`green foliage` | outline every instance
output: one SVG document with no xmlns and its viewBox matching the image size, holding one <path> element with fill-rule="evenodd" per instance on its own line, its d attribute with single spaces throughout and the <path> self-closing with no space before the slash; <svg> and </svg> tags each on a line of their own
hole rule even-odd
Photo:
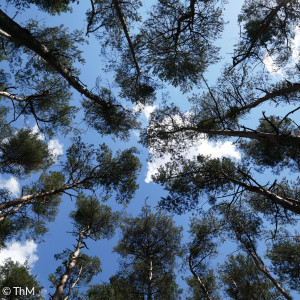
<svg viewBox="0 0 300 300">
<path fill-rule="evenodd" d="M 143 298 L 135 287 L 130 280 L 130 278 L 125 278 L 118 274 L 109 278 L 109 283 L 97 284 L 89 286 L 88 290 L 83 296 L 83 298 L 78 298 L 81 300 L 85 299 L 94 300 L 102 299 L 105 300 L 139 300 Z"/>
<path fill-rule="evenodd" d="M 300 250 L 299 235 L 297 235 L 293 238 L 289 238 L 286 231 L 273 245 L 268 251 L 267 256 L 272 261 L 273 269 L 274 273 L 279 276 L 280 279 L 288 284 L 291 288 L 291 289 L 299 291 L 300 289 L 299 273 L 300 271 L 300 260 L 299 256 Z"/>
<path fill-rule="evenodd" d="M 129 111 L 125 111 L 117 102 L 111 91 L 105 88 L 99 88 L 98 91 L 99 96 L 106 101 L 106 104 L 95 101 L 89 99 L 85 99 L 82 103 L 85 113 L 85 120 L 87 124 L 98 131 L 101 135 L 107 134 L 111 134 L 124 139 L 129 138 L 129 129 L 138 129 L 140 124 L 137 121 L 134 115 Z"/>
<path fill-rule="evenodd" d="M 8 40 L 4 40 L 2 45 L 4 53 L 11 53 L 3 57 L 9 62 L 11 74 L 14 75 L 12 79 L 7 79 L 4 84 L 3 90 L 12 94 L 16 88 L 19 95 L 17 96 L 23 100 L 12 100 L 15 112 L 18 116 L 23 115 L 28 118 L 33 117 L 41 129 L 46 133 L 52 135 L 59 130 L 66 134 L 71 128 L 72 120 L 78 109 L 69 105 L 72 95 L 69 85 L 56 71 L 37 55 L 27 48 Z M 73 74 L 78 76 L 80 72 L 74 68 L 74 64 L 78 62 L 84 63 L 79 45 L 84 43 L 81 32 L 77 30 L 71 33 L 63 25 L 55 27 L 46 27 L 38 22 L 33 20 L 29 20 L 26 25 L 26 29 L 47 48 L 57 61 L 69 69 Z"/>
<path fill-rule="evenodd" d="M 235 256 L 230 255 L 223 265 L 219 267 L 220 278 L 223 283 L 226 292 L 230 299 L 246 300 L 251 299 L 257 299 L 261 300 L 266 299 L 270 300 L 281 299 L 285 299 L 279 295 L 272 282 L 264 276 L 254 263 L 251 257 L 239 254 Z"/>
<path fill-rule="evenodd" d="M 210 269 L 211 270 L 205 270 L 206 272 L 202 274 L 201 275 L 201 279 L 203 283 L 209 292 L 212 298 L 217 300 L 221 299 L 219 295 L 219 288 L 216 276 L 214 273 L 214 271 Z M 187 296 L 186 300 L 207 300 L 207 297 L 199 285 L 198 281 L 193 277 L 188 277 L 187 276 L 186 281 L 189 287 L 189 296 Z"/>
<path fill-rule="evenodd" d="M 137 152 L 136 147 L 122 151 L 118 151 L 113 157 L 112 151 L 104 144 L 100 145 L 99 149 L 95 149 L 92 145 L 85 144 L 80 138 L 77 138 L 67 151 L 67 160 L 64 166 L 64 172 L 70 181 L 75 179 L 77 181 L 82 180 L 82 188 L 93 190 L 97 188 L 103 189 L 106 193 L 106 197 L 111 196 L 113 192 L 116 192 L 115 198 L 117 202 L 124 203 L 128 203 L 131 198 L 138 187 L 136 183 L 137 174 L 141 166 L 139 160 L 135 155 Z"/>
<path fill-rule="evenodd" d="M 11 293 L 9 296 L 1 295 L 2 299 L 9 299 L 13 300 L 14 299 L 19 300 L 24 299 L 28 300 L 33 299 L 40 300 L 45 299 L 40 295 L 42 288 L 37 281 L 35 276 L 31 275 L 28 265 L 26 263 L 23 265 L 17 262 L 13 262 L 12 260 L 6 260 L 4 265 L 0 265 L 0 282 L 1 290 L 3 287 L 7 287 L 11 289 Z M 22 294 L 17 290 L 14 289 L 14 287 L 20 287 L 24 290 L 24 294 Z M 26 287 L 30 292 L 34 287 L 34 293 L 25 295 Z M 16 291 L 18 293 L 16 296 Z"/>
<path fill-rule="evenodd" d="M 239 16 L 239 21 L 243 27 L 242 37 L 241 42 L 237 45 L 235 58 L 237 60 L 249 57 L 263 59 L 265 52 L 273 57 L 279 65 L 285 64 L 291 55 L 291 42 L 294 37 L 294 30 L 297 25 L 300 8 L 299 2 L 296 0 L 285 1 L 251 0 L 246 0 L 242 8 L 242 12 Z"/>
<path fill-rule="evenodd" d="M 9 216 L 9 219 L 15 227 L 15 234 L 20 235 L 25 234 L 26 237 L 31 239 L 40 240 L 41 236 L 45 235 L 48 231 L 47 226 L 47 222 L 53 222 L 58 212 L 62 193 L 58 193 L 51 195 L 46 195 L 40 198 L 38 197 L 31 202 L 23 206 L 14 214 Z M 61 188 L 63 186 L 65 178 L 63 174 L 59 172 L 51 171 L 48 173 L 42 173 L 37 181 L 31 185 L 23 187 L 23 192 L 28 195 L 41 193 L 43 192 Z"/>
<path fill-rule="evenodd" d="M 99 200 L 92 196 L 78 195 L 76 203 L 76 210 L 70 213 L 70 217 L 73 219 L 74 225 L 78 232 L 85 231 L 86 235 L 94 240 L 98 240 L 104 238 L 110 238 L 113 236 L 115 229 L 118 224 L 119 218 L 119 213 L 113 212 L 109 206 L 100 205 Z"/>
<path fill-rule="evenodd" d="M 137 41 L 139 46 L 146 50 L 142 57 L 142 62 L 152 67 L 151 71 L 161 79 L 169 82 L 173 85 L 186 89 L 197 83 L 200 75 L 206 70 L 207 66 L 217 60 L 217 48 L 212 45 L 212 41 L 218 37 L 223 27 L 223 21 L 221 17 L 222 10 L 218 6 L 216 1 L 198 1 L 190 6 L 188 6 L 178 0 L 169 1 L 161 0 L 152 8 L 150 16 L 145 22 Z"/>
<path fill-rule="evenodd" d="M 134 283 L 134 285 L 140 294 L 150 295 L 154 295 L 160 299 L 174 299 L 179 291 L 175 281 L 175 277 L 174 270 L 176 258 L 181 254 L 181 228 L 175 226 L 174 221 L 169 217 L 160 212 L 153 214 L 148 206 L 142 208 L 141 214 L 135 218 L 126 218 L 121 226 L 122 236 L 114 250 L 121 255 L 124 260 L 124 272 Z M 149 280 L 149 272 L 153 274 Z"/>
<path fill-rule="evenodd" d="M 271 167 L 273 172 L 279 172 L 283 167 L 288 166 L 291 168 L 300 168 L 299 146 L 295 141 L 294 145 L 288 145 L 283 141 L 277 140 L 271 141 L 273 140 L 254 140 L 248 141 L 244 140 L 240 142 L 241 149 L 245 152 L 247 159 L 252 159 L 259 169 L 262 170 L 266 167 Z M 257 128 L 257 132 L 270 133 L 275 135 L 277 134 L 281 134 L 285 136 L 293 136 L 297 133 L 298 127 L 288 118 L 283 119 L 277 116 L 272 116 L 260 119 L 260 123 Z"/>
<path fill-rule="evenodd" d="M 38 8 L 52 14 L 50 15 L 59 14 L 62 12 L 72 11 L 71 10 L 70 4 L 75 2 L 76 1 L 77 3 L 80 1 L 76 0 L 25 0 L 7 0 L 7 2 L 11 2 L 13 4 L 18 8 L 29 8 L 31 4 L 35 4 Z"/>
<path fill-rule="evenodd" d="M 204 156 L 198 156 L 196 161 L 178 157 L 174 160 L 164 166 L 159 168 L 159 174 L 154 176 L 154 182 L 165 184 L 165 189 L 169 191 L 169 196 L 161 198 L 160 205 L 164 209 L 176 211 L 178 213 L 182 213 L 187 210 L 191 210 L 197 206 L 200 195 L 210 195 L 214 196 L 218 194 L 232 189 L 232 184 L 229 178 L 238 178 L 238 174 L 236 171 L 234 162 L 228 158 L 223 157 L 222 159 L 211 159 Z M 181 167 L 180 173 L 177 172 L 179 164 Z"/>
<path fill-rule="evenodd" d="M 76 290 L 81 287 L 85 287 L 89 283 L 90 283 L 94 276 L 101 272 L 101 263 L 98 257 L 94 256 L 94 257 L 89 256 L 83 253 L 81 253 L 76 262 L 76 265 L 72 268 L 70 276 L 66 286 L 64 290 L 64 298 L 69 292 L 74 292 L 74 290 L 70 290 L 73 284 L 76 283 Z M 49 280 L 52 284 L 51 287 L 56 287 L 59 283 L 59 281 L 64 272 L 64 266 L 68 263 L 68 259 L 71 251 L 64 251 L 63 253 L 55 255 L 56 260 L 63 260 L 62 264 L 56 270 L 54 274 L 49 274 Z"/>
<path fill-rule="evenodd" d="M 0 144 L 0 152 L 1 150 L 0 159 L 0 167 L 1 173 L 7 173 L 12 174 L 16 176 L 22 176 L 27 175 L 34 171 L 39 171 L 48 167 L 53 163 L 53 159 L 46 142 L 40 139 L 38 133 L 34 133 L 31 129 L 21 129 L 15 134 L 6 139 L 2 140 Z"/>
</svg>

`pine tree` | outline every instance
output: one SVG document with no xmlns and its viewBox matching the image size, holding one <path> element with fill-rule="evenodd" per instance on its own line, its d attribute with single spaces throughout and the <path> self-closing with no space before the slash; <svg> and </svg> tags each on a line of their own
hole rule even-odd
<svg viewBox="0 0 300 300">
<path fill-rule="evenodd" d="M 91 196 L 87 197 L 83 195 L 77 197 L 76 206 L 76 210 L 72 211 L 70 215 L 73 221 L 74 229 L 73 235 L 76 237 L 77 242 L 74 251 L 69 251 L 65 252 L 61 255 L 57 256 L 58 259 L 68 255 L 68 259 L 63 263 L 65 268 L 59 268 L 56 273 L 56 279 L 53 275 L 49 278 L 53 279 L 53 283 L 57 283 L 56 290 L 52 297 L 53 300 L 68 299 L 73 289 L 73 285 L 82 283 L 85 284 L 89 282 L 95 273 L 99 272 L 99 258 L 90 258 L 80 253 L 82 248 L 86 247 L 86 240 L 89 239 L 97 240 L 105 238 L 111 238 L 114 233 L 115 229 L 118 224 L 119 214 L 112 212 L 110 207 L 100 204 L 98 199 Z M 88 267 L 87 262 L 83 260 L 87 259 L 91 260 L 92 265 Z M 83 268 L 85 270 L 82 275 Z M 67 285 L 70 288 L 66 289 Z M 94 261 L 97 264 L 93 264 Z"/>
<path fill-rule="evenodd" d="M 122 235 L 114 251 L 121 255 L 124 261 L 122 273 L 124 278 L 128 278 L 138 292 L 141 298 L 146 297 L 149 299 L 176 299 L 178 292 L 178 288 L 175 282 L 175 277 L 174 270 L 176 259 L 180 254 L 181 250 L 181 228 L 175 226 L 174 221 L 169 217 L 159 212 L 154 215 L 148 206 L 144 206 L 139 216 L 135 218 L 129 218 L 125 219 L 124 225 L 121 225 Z"/>
</svg>

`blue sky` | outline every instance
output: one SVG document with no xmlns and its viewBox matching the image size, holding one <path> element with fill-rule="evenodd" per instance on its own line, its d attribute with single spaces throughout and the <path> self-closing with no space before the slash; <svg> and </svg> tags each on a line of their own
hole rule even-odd
<svg viewBox="0 0 300 300">
<path fill-rule="evenodd" d="M 41 244 L 36 244 L 30 240 L 13 243 L 0 253 L 1 258 L 9 256 L 21 262 L 27 259 L 32 267 L 32 273 L 38 275 L 38 279 L 48 292 L 53 291 L 49 287 L 48 274 L 54 272 L 59 263 L 55 261 L 53 256 L 67 248 L 72 248 L 76 238 L 65 232 L 72 231 L 72 225 L 68 216 L 70 212 L 74 207 L 74 203 L 65 195 L 61 204 L 59 213 L 55 222 L 49 224 L 49 232 L 45 235 L 44 240 Z M 117 140 L 113 140 L 109 137 L 102 137 L 93 130 L 89 130 L 84 133 L 84 141 L 97 145 L 104 142 L 111 147 L 114 151 L 135 146 L 141 150 L 139 156 L 143 166 L 138 181 L 140 187 L 131 203 L 125 208 L 115 203 L 113 198 L 106 202 L 116 210 L 125 210 L 136 217 L 148 197 L 147 203 L 154 207 L 161 196 L 166 195 L 162 188 L 151 181 L 150 176 L 160 164 L 166 161 L 168 157 L 159 160 L 155 160 L 151 163 L 147 161 L 149 150 L 142 147 L 138 142 L 138 136 L 133 132 L 129 142 L 125 143 Z M 243 1 L 231 1 L 225 7 L 225 20 L 228 21 L 221 39 L 217 41 L 217 45 L 221 47 L 221 55 L 224 59 L 220 63 L 210 67 L 205 75 L 211 84 L 219 77 L 220 68 L 225 62 L 231 62 L 231 57 L 233 46 L 238 40 L 239 27 L 237 25 L 237 16 Z M 99 75 L 104 83 L 113 81 L 113 75 L 102 71 L 104 58 L 100 56 L 100 44 L 91 34 L 89 44 L 82 46 L 83 53 L 86 63 L 77 67 L 81 70 L 80 80 L 90 88 L 94 86 L 96 79 Z M 71 29 L 85 29 L 85 11 L 89 1 L 81 1 L 79 5 L 74 5 L 73 13 L 56 17 L 52 17 L 39 11 L 34 7 L 18 15 L 15 19 L 19 23 L 30 18 L 35 18 L 49 26 L 60 25 L 63 19 L 65 26 Z M 90 255 L 97 255 L 101 259 L 103 272 L 95 278 L 93 282 L 107 281 L 118 269 L 118 256 L 112 253 L 112 249 L 119 237 L 119 232 L 111 240 L 91 241 L 87 242 L 89 249 L 86 253 Z M 188 148 L 187 155 L 206 154 L 231 156 L 237 159 L 241 158 L 230 141 L 216 145 L 207 141 L 202 141 Z M 187 110 L 189 106 L 187 99 L 187 95 L 183 95 L 178 88 L 168 87 L 163 91 L 168 91 L 171 101 Z M 54 149 L 63 155 L 70 144 L 70 140 L 58 135 L 51 143 Z M 0 177 L 0 186 L 9 186 L 17 193 L 19 184 L 16 179 L 9 177 Z M 190 215 L 173 216 L 178 225 L 183 225 L 186 231 Z M 144 126 L 147 126 L 147 116 L 154 107 L 146 107 L 145 112 L 140 115 Z M 74 91 L 73 103 L 79 103 L 81 96 Z M 253 113 L 253 119 L 257 119 L 256 114 L 261 114 L 261 106 L 258 111 Z M 13 11 L 10 7 L 7 11 L 9 15 L 13 16 Z M 150 0 L 146 7 L 150 9 Z M 227 247 L 229 253 L 234 250 Z M 184 239 L 188 238 L 186 233 Z M 34 126 L 33 122 L 30 126 Z"/>
</svg>

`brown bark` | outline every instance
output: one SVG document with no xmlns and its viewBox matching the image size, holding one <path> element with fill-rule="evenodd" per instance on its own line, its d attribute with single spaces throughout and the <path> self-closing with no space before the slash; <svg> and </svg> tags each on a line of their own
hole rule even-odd
<svg viewBox="0 0 300 300">
<path fill-rule="evenodd" d="M 227 179 L 231 182 L 244 188 L 248 191 L 257 193 L 258 194 L 264 196 L 284 208 L 295 213 L 296 214 L 300 214 L 300 202 L 295 199 L 289 198 L 284 198 L 260 186 L 251 185 L 246 183 L 242 181 L 231 177 L 221 171 L 220 174 L 221 174 Z"/>
<path fill-rule="evenodd" d="M 219 130 L 203 129 L 198 127 L 192 126 L 185 126 L 181 127 L 168 131 L 162 133 L 171 135 L 175 133 L 188 131 L 193 132 L 197 132 L 203 134 L 215 135 L 220 136 L 224 136 L 235 137 L 252 139 L 256 140 L 269 142 L 276 145 L 299 146 L 300 144 L 300 136 L 291 135 L 279 134 L 268 133 L 255 131 L 237 130 Z"/>
<path fill-rule="evenodd" d="M 71 189 L 84 183 L 93 178 L 94 177 L 87 177 L 82 180 L 71 183 L 73 184 L 64 185 L 60 188 L 54 189 L 47 191 L 23 196 L 13 200 L 5 202 L 0 204 L 0 212 L 6 209 L 12 208 L 10 211 L 4 212 L 5 213 L 0 215 L 0 222 L 4 220 L 4 218 L 13 213 L 17 211 L 23 206 L 32 203 L 32 201 L 49 196 L 55 195 L 63 192 L 69 189 Z"/>
</svg>

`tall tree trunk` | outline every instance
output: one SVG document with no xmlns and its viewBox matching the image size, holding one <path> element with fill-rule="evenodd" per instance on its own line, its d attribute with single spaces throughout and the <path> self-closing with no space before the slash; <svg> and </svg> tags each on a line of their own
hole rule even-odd
<svg viewBox="0 0 300 300">
<path fill-rule="evenodd" d="M 55 55 L 42 43 L 35 38 L 29 31 L 23 28 L 8 16 L 0 9 L 0 33 L 8 38 L 12 41 L 16 43 L 24 46 L 28 48 L 37 54 L 41 57 L 51 66 L 66 79 L 69 84 L 81 94 L 101 105 L 106 109 L 118 106 L 120 109 L 120 105 L 114 105 L 105 101 L 105 100 L 88 90 L 80 81 L 78 77 L 73 74 L 70 70 L 61 63 L 59 61 Z"/>
<path fill-rule="evenodd" d="M 220 136 L 224 136 L 244 138 L 252 139 L 256 140 L 263 141 L 276 145 L 299 146 L 300 144 L 300 136 L 292 135 L 281 134 L 277 134 L 262 132 L 255 131 L 237 130 L 218 130 L 204 129 L 194 126 L 186 126 L 184 127 L 179 127 L 172 130 L 167 131 L 163 131 L 163 135 L 171 135 L 176 133 L 185 132 L 196 132 L 200 134 L 206 134 Z"/>
<path fill-rule="evenodd" d="M 126 23 L 124 15 L 120 6 L 119 0 L 113 0 L 113 4 L 119 20 L 121 24 L 129 46 L 133 61 L 137 72 L 137 76 L 139 77 L 141 73 L 140 70 L 138 62 L 136 56 L 133 44 L 130 37 L 128 29 Z"/>
<path fill-rule="evenodd" d="M 80 278 L 81 273 L 83 269 L 82 265 L 80 269 L 80 270 L 75 281 L 74 281 L 69 289 L 68 293 L 64 299 L 64 300 L 68 300 L 70 296 L 72 291 L 78 282 Z"/>
<path fill-rule="evenodd" d="M 208 300 L 212 300 L 208 291 L 206 288 L 206 287 L 200 278 L 196 273 L 192 265 L 191 257 L 191 253 L 189 256 L 189 267 L 191 272 L 198 283 L 200 287 L 203 291 L 205 295 Z"/>
<path fill-rule="evenodd" d="M 81 250 L 84 237 L 85 237 L 85 231 L 83 230 L 79 232 L 79 234 L 77 244 L 74 252 L 70 254 L 68 264 L 66 267 L 64 274 L 61 276 L 60 281 L 52 298 L 52 300 L 62 300 L 64 290 L 67 282 L 71 274 L 72 270 L 75 266 Z"/>
<path fill-rule="evenodd" d="M 151 300 L 153 299 L 152 296 L 153 292 L 152 290 L 152 286 L 153 270 L 153 264 L 152 260 L 150 260 L 149 265 L 148 283 L 147 290 L 148 288 L 147 293 L 147 300 Z"/>
<path fill-rule="evenodd" d="M 300 213 L 300 201 L 297 200 L 292 198 L 284 198 L 276 194 L 261 186 L 256 186 L 248 184 L 240 180 L 231 177 L 226 174 L 227 173 L 219 172 L 227 179 L 233 183 L 242 187 L 251 192 L 254 192 L 263 196 L 264 196 L 282 207 L 299 215 Z"/>
<path fill-rule="evenodd" d="M 235 230 L 235 235 L 236 233 L 237 238 L 245 247 L 247 251 L 254 261 L 259 270 L 265 274 L 267 278 L 271 280 L 271 281 L 279 292 L 288 300 L 293 300 L 293 299 L 287 292 L 277 281 L 269 272 L 266 266 L 260 256 L 259 256 L 254 248 L 253 249 L 248 245 L 244 242 L 239 232 Z M 253 244 L 252 240 L 250 238 L 247 233 L 247 235 L 249 240 Z"/>
</svg>

